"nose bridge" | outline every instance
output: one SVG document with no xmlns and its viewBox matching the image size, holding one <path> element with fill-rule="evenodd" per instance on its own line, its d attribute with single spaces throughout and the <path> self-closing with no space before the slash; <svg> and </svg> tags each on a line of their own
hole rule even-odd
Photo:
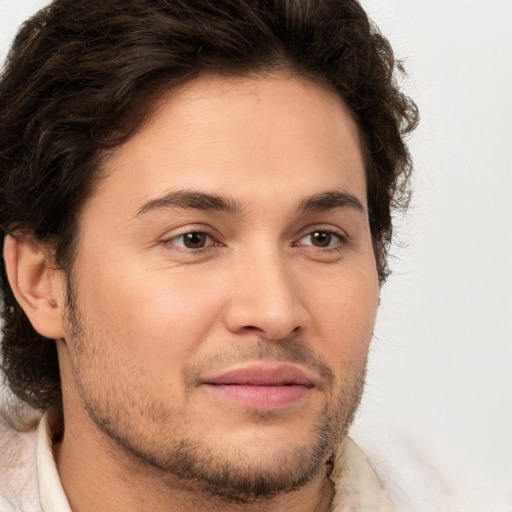
<svg viewBox="0 0 512 512">
<path fill-rule="evenodd" d="M 228 322 L 230 330 L 237 332 L 241 330 L 258 330 L 271 339 L 278 339 L 288 335 L 299 328 L 304 328 L 308 320 L 307 312 L 302 301 L 300 285 L 289 258 L 277 244 L 265 243 L 246 249 L 237 266 L 236 291 L 229 306 Z"/>
</svg>

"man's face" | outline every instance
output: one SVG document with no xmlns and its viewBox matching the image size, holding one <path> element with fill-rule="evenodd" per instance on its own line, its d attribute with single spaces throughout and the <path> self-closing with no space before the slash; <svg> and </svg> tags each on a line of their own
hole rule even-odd
<svg viewBox="0 0 512 512">
<path fill-rule="evenodd" d="M 378 281 L 366 210 L 366 183 L 356 125 L 341 100 L 323 86 L 307 81 L 273 75 L 260 79 L 201 77 L 170 93 L 138 134 L 106 158 L 104 175 L 81 214 L 76 258 L 71 276 L 73 302 L 66 340 L 59 343 L 66 427 L 85 432 L 91 425 L 115 441 L 120 451 L 133 453 L 138 460 L 192 481 L 214 493 L 241 498 L 254 494 L 272 494 L 299 486 L 319 471 L 348 427 L 360 398 L 378 298 Z M 88 414 L 76 414 L 77 405 Z"/>
</svg>

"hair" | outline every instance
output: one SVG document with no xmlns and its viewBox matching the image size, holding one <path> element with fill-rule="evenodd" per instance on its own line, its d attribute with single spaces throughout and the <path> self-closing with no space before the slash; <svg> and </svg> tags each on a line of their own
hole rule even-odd
<svg viewBox="0 0 512 512">
<path fill-rule="evenodd" d="M 51 247 L 55 264 L 68 273 L 72 267 L 78 220 L 83 202 L 92 194 L 100 173 L 102 155 L 128 140 L 145 122 L 161 94 L 203 73 L 244 76 L 273 71 L 285 71 L 327 84 L 344 100 L 358 125 L 365 157 L 369 219 L 380 283 L 388 276 L 387 254 L 392 234 L 392 211 L 407 208 L 412 161 L 404 139 L 419 121 L 415 104 L 398 89 L 397 79 L 403 68 L 395 59 L 389 42 L 382 36 L 356 0 L 56 0 L 24 23 L 13 43 L 0 82 L 0 236 L 26 234 Z M 3 369 L 14 395 L 33 407 L 44 410 L 62 401 L 56 343 L 37 334 L 16 300 L 5 275 L 5 264 L 2 259 Z"/>
</svg>

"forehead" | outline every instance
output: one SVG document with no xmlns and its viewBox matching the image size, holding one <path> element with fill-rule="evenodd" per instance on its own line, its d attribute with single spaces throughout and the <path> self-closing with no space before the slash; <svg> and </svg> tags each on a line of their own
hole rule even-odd
<svg viewBox="0 0 512 512">
<path fill-rule="evenodd" d="M 132 198 L 132 213 L 145 202 L 173 189 L 199 190 L 210 193 L 236 195 L 240 201 L 251 201 L 256 193 L 270 200 L 300 200 L 300 195 L 320 193 L 325 189 L 343 188 L 357 195 L 362 203 L 366 204 L 366 188 L 363 159 L 357 126 L 344 102 L 328 87 L 309 80 L 275 74 L 264 77 L 240 78 L 205 75 L 170 91 L 159 100 L 151 116 L 135 136 L 110 154 L 105 163 L 105 177 L 95 195 L 107 201 L 110 188 L 120 203 Z"/>
</svg>

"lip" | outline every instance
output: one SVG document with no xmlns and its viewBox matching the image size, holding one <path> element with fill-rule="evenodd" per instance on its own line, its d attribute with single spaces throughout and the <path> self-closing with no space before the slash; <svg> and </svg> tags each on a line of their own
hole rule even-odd
<svg viewBox="0 0 512 512">
<path fill-rule="evenodd" d="M 314 386 L 313 380 L 301 369 L 295 365 L 279 363 L 255 363 L 241 367 L 233 368 L 218 374 L 204 378 L 201 383 L 204 388 L 218 397 L 251 408 L 266 410 L 272 410 L 286 408 L 300 401 Z"/>
</svg>

